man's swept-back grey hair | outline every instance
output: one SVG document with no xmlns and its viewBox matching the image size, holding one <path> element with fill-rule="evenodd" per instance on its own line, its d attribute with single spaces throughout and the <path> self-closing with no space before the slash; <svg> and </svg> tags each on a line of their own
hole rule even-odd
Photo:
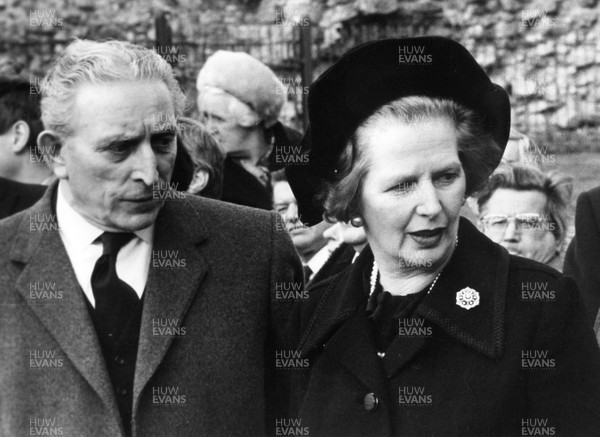
<svg viewBox="0 0 600 437">
<path fill-rule="evenodd" d="M 69 125 L 72 115 L 72 107 L 75 102 L 75 95 L 80 85 L 87 84 L 99 84 L 120 81 L 162 81 L 168 88 L 176 116 L 182 115 L 185 103 L 185 98 L 169 64 L 155 52 L 149 49 L 123 41 L 98 42 L 86 40 L 75 40 L 59 55 L 41 83 L 42 102 L 41 100 L 42 120 L 46 129 L 51 129 L 63 136 L 69 135 L 71 126 Z"/>
</svg>

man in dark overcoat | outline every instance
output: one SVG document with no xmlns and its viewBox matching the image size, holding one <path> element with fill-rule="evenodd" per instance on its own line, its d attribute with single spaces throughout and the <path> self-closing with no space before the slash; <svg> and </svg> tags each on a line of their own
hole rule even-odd
<svg viewBox="0 0 600 437">
<path fill-rule="evenodd" d="M 286 302 L 276 302 L 273 291 L 283 283 L 302 280 L 301 266 L 287 232 L 277 226 L 277 215 L 177 192 L 169 183 L 175 159 L 177 124 L 184 100 L 170 67 L 156 52 L 118 40 L 104 43 L 78 40 L 66 48 L 46 77 L 43 87 L 42 111 L 46 129 L 38 139 L 58 181 L 51 185 L 43 198 L 32 207 L 0 222 L 0 435 L 143 436 L 265 436 L 279 386 L 272 351 L 282 347 L 284 330 L 274 328 L 284 319 Z"/>
<path fill-rule="evenodd" d="M 573 277 L 577 283 L 585 306 L 587 315 L 591 323 L 597 325 L 596 332 L 600 329 L 600 320 L 595 323 L 600 307 L 600 269 L 599 265 L 600 259 L 600 186 L 579 195 L 577 202 L 575 221 L 576 234 L 569 246 L 565 256 L 564 267 L 564 274 Z"/>
</svg>

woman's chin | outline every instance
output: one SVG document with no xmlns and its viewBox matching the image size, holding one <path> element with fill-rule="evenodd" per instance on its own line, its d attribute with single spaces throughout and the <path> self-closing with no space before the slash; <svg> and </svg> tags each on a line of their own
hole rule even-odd
<svg viewBox="0 0 600 437">
<path fill-rule="evenodd" d="M 420 244 L 412 244 L 409 249 L 399 251 L 399 261 L 401 269 L 428 270 L 434 270 L 439 266 L 444 264 L 451 255 L 454 241 L 444 234 L 433 244 L 424 245 Z"/>
</svg>

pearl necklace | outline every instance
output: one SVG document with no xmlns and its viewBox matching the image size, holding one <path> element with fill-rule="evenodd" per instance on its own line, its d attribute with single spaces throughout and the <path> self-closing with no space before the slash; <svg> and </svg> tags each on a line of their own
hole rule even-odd
<svg viewBox="0 0 600 437">
<path fill-rule="evenodd" d="M 370 279 L 370 294 L 371 296 L 374 292 L 378 281 L 379 273 L 378 267 L 376 261 L 374 260 L 371 274 Z M 436 275 L 428 290 L 427 293 L 428 294 L 431 292 L 435 285 L 443 270 Z M 455 249 L 458 245 L 458 235 L 455 240 Z"/>
</svg>

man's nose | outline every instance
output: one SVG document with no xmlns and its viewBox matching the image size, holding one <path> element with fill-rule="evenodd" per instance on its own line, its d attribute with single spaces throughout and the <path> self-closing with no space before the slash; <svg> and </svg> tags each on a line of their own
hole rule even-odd
<svg viewBox="0 0 600 437">
<path fill-rule="evenodd" d="M 151 186 L 159 181 L 158 162 L 155 152 L 152 148 L 149 139 L 139 146 L 137 152 L 133 157 L 135 161 L 135 168 L 133 175 L 134 180 L 142 181 L 147 186 Z"/>
<path fill-rule="evenodd" d="M 323 235 L 326 239 L 331 240 L 336 240 L 337 238 L 337 227 L 338 226 L 334 225 L 326 229 L 323 233 Z"/>
<path fill-rule="evenodd" d="M 296 203 L 295 202 L 291 202 L 288 206 L 286 213 L 286 217 L 288 221 L 293 222 L 298 220 L 299 219 L 298 214 L 298 207 Z"/>
<path fill-rule="evenodd" d="M 515 220 L 510 220 L 509 218 L 507 226 L 505 230 L 503 240 L 507 242 L 518 242 L 520 238 L 520 233 L 518 229 L 517 228 Z"/>
</svg>

